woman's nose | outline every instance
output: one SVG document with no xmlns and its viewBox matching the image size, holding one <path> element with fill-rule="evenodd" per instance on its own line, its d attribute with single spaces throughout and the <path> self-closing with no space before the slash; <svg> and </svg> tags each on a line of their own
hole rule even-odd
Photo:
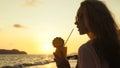
<svg viewBox="0 0 120 68">
<path fill-rule="evenodd" d="M 77 25 L 77 21 L 76 20 L 74 24 Z"/>
</svg>

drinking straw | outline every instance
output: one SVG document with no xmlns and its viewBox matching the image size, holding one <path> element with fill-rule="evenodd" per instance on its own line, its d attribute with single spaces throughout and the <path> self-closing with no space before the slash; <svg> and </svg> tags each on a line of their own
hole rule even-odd
<svg viewBox="0 0 120 68">
<path fill-rule="evenodd" d="M 66 40 L 64 45 L 66 45 L 70 37 L 73 32 L 74 28 L 73 28 L 70 33 L 67 39 L 68 40 Z"/>
</svg>

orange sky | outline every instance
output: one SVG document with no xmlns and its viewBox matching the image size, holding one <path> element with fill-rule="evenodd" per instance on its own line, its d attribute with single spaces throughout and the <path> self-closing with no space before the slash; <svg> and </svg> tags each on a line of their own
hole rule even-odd
<svg viewBox="0 0 120 68">
<path fill-rule="evenodd" d="M 54 52 L 55 48 L 53 48 L 52 44 L 52 40 L 56 37 L 61 37 L 65 40 L 66 40 L 69 34 L 74 27 L 74 30 L 67 44 L 68 49 L 68 53 L 72 53 L 77 52 L 77 51 L 81 44 L 85 43 L 88 39 L 89 38 L 85 35 L 80 36 L 75 25 L 74 24 L 75 20 L 75 16 L 78 8 L 82 0 L 0 0 L 0 48 L 3 49 L 18 49 L 24 51 L 25 51 L 29 54 L 51 54 Z M 119 26 L 120 18 L 120 11 L 119 13 L 120 7 L 120 1 L 118 0 L 104 0 L 104 1 L 107 5 L 111 11 L 115 18 Z"/>
</svg>

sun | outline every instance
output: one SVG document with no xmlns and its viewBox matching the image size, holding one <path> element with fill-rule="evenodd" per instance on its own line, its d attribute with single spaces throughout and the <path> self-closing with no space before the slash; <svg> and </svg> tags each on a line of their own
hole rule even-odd
<svg viewBox="0 0 120 68">
<path fill-rule="evenodd" d="M 53 46 L 49 44 L 46 44 L 42 46 L 42 52 L 45 54 L 52 54 L 54 50 Z"/>
</svg>

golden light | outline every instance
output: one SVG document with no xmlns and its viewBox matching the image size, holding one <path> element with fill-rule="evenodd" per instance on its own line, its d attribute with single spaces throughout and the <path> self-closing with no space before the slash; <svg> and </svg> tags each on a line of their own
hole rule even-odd
<svg viewBox="0 0 120 68">
<path fill-rule="evenodd" d="M 51 54 L 55 51 L 54 50 L 53 46 L 49 44 L 46 44 L 42 46 L 41 45 L 42 51 L 44 54 Z"/>
</svg>

